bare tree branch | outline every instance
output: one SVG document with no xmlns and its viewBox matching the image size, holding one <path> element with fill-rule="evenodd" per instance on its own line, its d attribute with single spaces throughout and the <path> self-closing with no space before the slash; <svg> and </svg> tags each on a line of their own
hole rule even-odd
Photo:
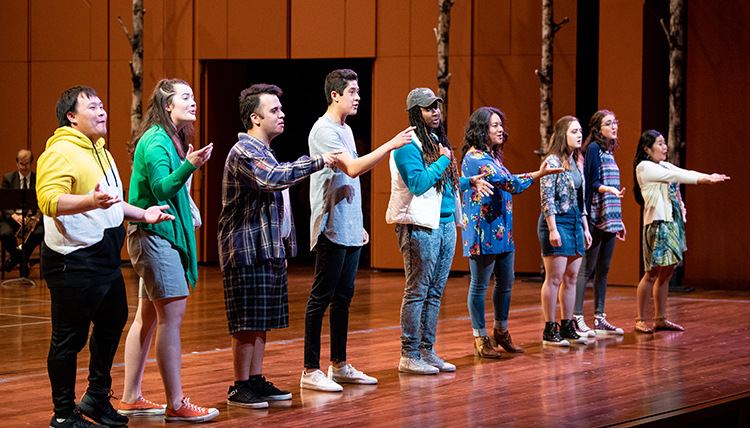
<svg viewBox="0 0 750 428">
<path fill-rule="evenodd" d="M 566 17 L 558 24 L 554 24 L 552 29 L 553 33 L 554 34 L 558 32 L 563 26 L 569 22 L 569 18 L 567 17 Z"/>
<path fill-rule="evenodd" d="M 670 0 L 670 20 L 668 36 L 670 47 L 669 103 L 669 125 L 667 141 L 669 151 L 668 158 L 671 163 L 682 167 L 681 152 L 685 145 L 682 136 L 682 119 L 684 86 L 683 81 L 683 66 L 684 54 L 683 50 L 684 36 L 684 0 Z M 666 28 L 664 24 L 662 19 L 662 27 Z"/>
<path fill-rule="evenodd" d="M 568 23 L 569 19 L 566 17 L 559 24 L 555 24 L 553 14 L 553 0 L 542 0 L 542 48 L 541 69 L 535 70 L 535 74 L 540 78 L 540 139 L 541 137 L 540 149 L 535 151 L 537 155 L 541 156 L 546 153 L 550 137 L 553 131 L 552 116 L 553 92 L 553 64 L 554 54 L 553 49 L 555 33 Z"/>
<path fill-rule="evenodd" d="M 132 48 L 133 41 L 128 30 L 125 26 L 120 16 L 118 16 L 118 20 L 128 40 Z"/>
<path fill-rule="evenodd" d="M 442 118 L 443 125 L 447 128 L 448 116 L 448 89 L 452 75 L 448 72 L 450 15 L 451 8 L 454 3 L 450 0 L 438 0 L 439 6 L 439 20 L 437 29 L 434 29 L 437 42 L 438 66 L 437 70 L 438 90 L 438 96 L 443 99 Z"/>
<path fill-rule="evenodd" d="M 135 139 L 140 127 L 142 119 L 143 81 L 143 20 L 145 13 L 143 6 L 143 0 L 132 0 L 133 16 L 133 30 L 132 37 L 120 17 L 117 18 L 121 26 L 124 31 L 132 50 L 132 58 L 129 64 L 131 73 L 132 89 L 131 114 L 131 142 L 128 149 L 132 151 L 132 143 Z"/>
</svg>

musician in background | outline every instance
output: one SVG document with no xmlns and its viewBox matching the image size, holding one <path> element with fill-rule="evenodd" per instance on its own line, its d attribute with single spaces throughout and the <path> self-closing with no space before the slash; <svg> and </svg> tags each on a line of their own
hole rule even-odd
<svg viewBox="0 0 750 428">
<path fill-rule="evenodd" d="M 42 241 L 44 237 L 44 230 L 42 216 L 36 205 L 24 213 L 20 208 L 2 210 L 2 221 L 0 221 L 0 240 L 10 256 L 4 264 L 5 271 L 10 272 L 20 263 L 21 277 L 28 277 L 29 273 L 28 261 L 32 252 Z M 33 152 L 23 149 L 17 153 L 16 160 L 17 170 L 4 175 L 1 189 L 35 189 L 36 183 L 36 173 L 30 169 L 34 159 Z M 20 230 L 22 223 L 28 223 L 24 230 Z M 22 250 L 18 249 L 20 243 Z"/>
</svg>

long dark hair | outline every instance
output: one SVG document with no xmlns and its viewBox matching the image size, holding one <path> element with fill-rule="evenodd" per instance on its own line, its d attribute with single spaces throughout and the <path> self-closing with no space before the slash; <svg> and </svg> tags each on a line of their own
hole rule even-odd
<svg viewBox="0 0 750 428">
<path fill-rule="evenodd" d="M 436 161 L 441 155 L 439 145 L 452 149 L 447 137 L 445 129 L 441 120 L 438 127 L 429 133 L 422 115 L 421 107 L 417 105 L 408 110 L 410 125 L 416 127 L 414 131 L 422 144 L 422 157 L 426 165 L 429 165 Z M 454 155 L 451 160 L 451 164 L 445 169 L 441 177 L 434 186 L 440 195 L 444 191 L 446 184 L 450 185 L 454 192 L 458 190 L 459 186 L 459 175 Z M 429 135 L 434 134 L 437 138 L 437 140 Z"/>
<path fill-rule="evenodd" d="M 649 155 L 646 153 L 645 148 L 652 148 L 658 138 L 662 136 L 662 134 L 655 130 L 645 130 L 639 140 L 636 152 L 633 166 L 634 172 L 634 195 L 636 202 L 640 205 L 644 205 L 644 201 L 641 189 L 637 179 L 636 169 L 641 162 L 646 160 L 650 160 Z"/>
<path fill-rule="evenodd" d="M 184 81 L 180 79 L 162 79 L 157 84 L 151 96 L 147 110 L 139 131 L 133 142 L 129 144 L 128 151 L 132 162 L 135 151 L 137 145 L 142 136 L 153 126 L 158 125 L 162 127 L 170 137 L 180 158 L 184 160 L 186 155 L 189 143 L 192 141 L 194 130 L 193 124 L 185 125 L 178 133 L 167 109 L 176 94 L 174 87 L 178 84 L 189 85 Z"/>
<path fill-rule="evenodd" d="M 576 148 L 571 152 L 567 142 L 567 130 L 572 122 L 579 122 L 577 118 L 573 116 L 564 116 L 555 123 L 554 132 L 550 140 L 550 143 L 546 153 L 544 155 L 545 159 L 549 155 L 553 154 L 558 156 L 560 159 L 564 168 L 571 171 L 575 166 L 570 165 L 569 159 L 571 156 L 577 166 L 580 166 L 582 159 L 582 152 L 580 148 Z"/>
<path fill-rule="evenodd" d="M 607 115 L 617 116 L 611 111 L 607 110 L 599 110 L 592 115 L 589 125 L 590 131 L 582 146 L 582 151 L 585 153 L 590 143 L 595 142 L 599 145 L 600 149 L 607 152 L 611 152 L 619 147 L 619 138 L 611 139 L 604 136 L 601 131 L 603 124 L 602 122 Z"/>
<path fill-rule="evenodd" d="M 467 152 L 473 148 L 489 154 L 498 160 L 502 160 L 503 150 L 508 137 L 507 133 L 503 130 L 503 142 L 494 148 L 490 148 L 489 143 L 490 139 L 489 134 L 489 129 L 491 117 L 496 114 L 500 119 L 504 130 L 506 118 L 502 111 L 493 107 L 480 107 L 472 113 L 466 126 L 461 154 L 463 159 Z"/>
</svg>

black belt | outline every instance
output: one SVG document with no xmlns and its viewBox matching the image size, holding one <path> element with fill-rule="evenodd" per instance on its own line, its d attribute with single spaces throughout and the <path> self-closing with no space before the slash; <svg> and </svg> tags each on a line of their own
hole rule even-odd
<svg viewBox="0 0 750 428">
<path fill-rule="evenodd" d="M 441 213 L 440 216 L 442 218 L 447 218 L 453 215 L 453 213 Z"/>
</svg>

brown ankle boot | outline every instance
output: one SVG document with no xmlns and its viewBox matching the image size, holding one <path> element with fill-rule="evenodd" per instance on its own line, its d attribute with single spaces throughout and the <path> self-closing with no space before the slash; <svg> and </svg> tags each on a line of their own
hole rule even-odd
<svg viewBox="0 0 750 428">
<path fill-rule="evenodd" d="M 502 331 L 496 328 L 493 328 L 492 337 L 490 338 L 491 344 L 494 344 L 496 346 L 500 346 L 508 352 L 513 353 L 521 353 L 525 352 L 523 348 L 513 344 L 511 337 L 508 330 Z"/>
<path fill-rule="evenodd" d="M 474 337 L 474 352 L 475 356 L 482 358 L 500 358 L 502 355 L 490 346 L 490 342 L 489 337 L 485 336 L 483 337 Z"/>
</svg>

